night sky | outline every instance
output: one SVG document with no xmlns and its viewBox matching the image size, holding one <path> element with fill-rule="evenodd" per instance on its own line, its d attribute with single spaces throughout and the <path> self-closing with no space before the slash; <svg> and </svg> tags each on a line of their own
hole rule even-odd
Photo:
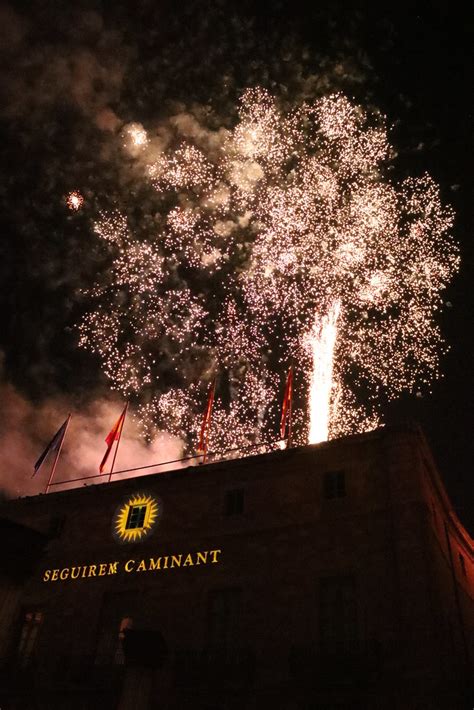
<svg viewBox="0 0 474 710">
<path fill-rule="evenodd" d="M 474 20 L 455 3 L 412 3 L 407 11 L 397 3 L 375 9 L 371 3 L 315 2 L 310 9 L 297 2 L 222 2 L 56 3 L 44 1 L 0 5 L 1 100 L 0 269 L 0 298 L 3 408 L 0 414 L 0 442 L 6 450 L 15 436 L 12 420 L 31 441 L 31 451 L 41 450 L 55 420 L 45 417 L 49 402 L 73 401 L 76 407 L 89 407 L 97 397 L 107 397 L 108 387 L 95 357 L 78 349 L 75 325 L 88 304 L 82 290 L 92 283 L 96 272 L 107 268 L 107 257 L 90 227 L 94 213 L 127 202 L 128 218 L 139 222 L 148 197 L 133 169 L 118 153 L 117 135 L 125 123 L 138 120 L 150 129 L 177 109 L 194 105 L 209 106 L 223 126 L 233 124 L 236 101 L 246 87 L 260 85 L 290 98 L 341 90 L 362 104 L 385 112 L 398 155 L 394 163 L 394 178 L 430 173 L 441 188 L 443 202 L 453 205 L 456 215 L 454 234 L 461 251 L 461 270 L 443 297 L 442 332 L 451 349 L 442 359 L 443 380 L 433 383 L 431 396 L 407 397 L 387 407 L 386 422 L 419 421 L 424 428 L 450 495 L 463 521 L 474 531 L 472 400 L 473 378 L 472 348 L 473 278 L 472 213 L 473 116 L 472 95 Z M 65 207 L 65 196 L 77 188 L 86 198 L 87 208 L 75 215 Z M 11 494 L 10 472 L 4 469 L 0 475 Z M 24 415 L 17 417 L 20 402 Z"/>
</svg>

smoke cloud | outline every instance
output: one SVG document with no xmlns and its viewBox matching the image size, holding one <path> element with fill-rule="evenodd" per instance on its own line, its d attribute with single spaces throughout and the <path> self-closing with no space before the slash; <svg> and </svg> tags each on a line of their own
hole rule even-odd
<svg viewBox="0 0 474 710">
<path fill-rule="evenodd" d="M 1 4 L 0 9 L 1 43 L 4 66 L 2 74 L 3 114 L 10 119 L 35 116 L 55 105 L 70 105 L 94 121 L 101 130 L 111 130 L 120 124 L 110 105 L 119 98 L 127 63 L 128 52 L 119 32 L 105 29 L 101 15 L 93 11 L 87 12 L 73 11 L 57 14 L 56 9 L 46 8 L 35 17 L 35 21 L 19 13 L 10 4 Z M 43 33 L 52 26 L 56 29 L 45 42 Z"/>
<path fill-rule="evenodd" d="M 55 454 L 50 454 L 38 473 L 32 478 L 34 464 L 70 411 L 72 417 L 56 472 L 55 481 L 69 481 L 76 478 L 97 476 L 99 466 L 106 449 L 105 438 L 120 415 L 124 403 L 107 399 L 100 399 L 79 411 L 76 405 L 64 397 L 49 399 L 38 406 L 31 403 L 10 384 L 4 382 L 0 387 L 2 406 L 0 416 L 0 449 L 2 453 L 1 487 L 8 497 L 33 495 L 44 492 Z M 182 455 L 183 445 L 179 439 L 164 432 L 158 432 L 152 444 L 147 444 L 141 436 L 131 410 L 125 424 L 115 466 L 115 471 L 179 459 Z M 179 468 L 179 463 L 114 475 L 113 480 Z M 51 491 L 77 486 L 103 483 L 108 479 L 104 473 L 103 477 L 97 477 L 67 485 L 52 486 Z M 106 471 L 110 470 L 111 453 Z"/>
<path fill-rule="evenodd" d="M 181 142 L 192 142 L 212 159 L 220 150 L 236 118 L 236 99 L 247 86 L 263 85 L 279 95 L 283 103 L 324 93 L 328 89 L 363 87 L 368 65 L 348 56 L 325 58 L 328 46 L 309 52 L 286 23 L 284 33 L 267 26 L 263 35 L 251 3 L 241 2 L 237 12 L 221 3 L 210 4 L 203 13 L 202 3 L 193 0 L 181 6 L 144 2 L 134 13 L 120 0 L 111 6 L 89 0 L 63 5 L 47 0 L 27 3 L 0 3 L 0 115 L 5 132 L 0 154 L 8 178 L 0 191 L 2 238 L 0 242 L 0 347 L 5 353 L 5 370 L 1 382 L 0 443 L 3 455 L 0 485 L 11 495 L 33 494 L 44 489 L 48 466 L 31 480 L 32 465 L 70 411 L 74 414 L 57 475 L 68 479 L 96 473 L 105 448 L 104 440 L 124 404 L 104 395 L 99 359 L 79 351 L 76 326 L 87 308 L 85 295 L 97 275 L 110 269 L 110 253 L 99 244 L 93 229 L 103 212 L 122 211 L 134 232 L 145 238 L 163 233 L 167 213 L 143 172 Z M 154 432 L 154 444 L 145 443 L 131 415 L 127 422 L 117 461 L 119 469 L 178 457 L 183 447 L 180 439 Z M 151 388 L 166 393 L 170 387 L 196 380 L 180 361 L 181 383 L 169 364 L 182 359 L 166 337 L 160 346 L 163 379 L 154 379 Z M 235 220 L 223 218 L 215 225 L 218 233 L 231 236 L 248 226 L 249 216 L 244 212 Z M 233 170 L 234 183 L 253 185 L 258 178 L 257 165 Z M 209 210 L 223 210 L 229 198 L 229 188 L 224 184 L 213 193 Z M 217 266 L 226 260 L 219 249 L 211 248 L 201 254 L 204 266 Z M 178 196 L 176 218 L 193 216 L 185 194 Z M 68 210 L 67 195 L 76 190 L 85 198 L 80 210 Z M 177 263 L 173 270 L 174 288 L 182 292 L 188 285 Z M 146 143 L 139 141 L 142 129 L 147 135 Z M 332 36 L 322 28 L 322 37 Z"/>
</svg>

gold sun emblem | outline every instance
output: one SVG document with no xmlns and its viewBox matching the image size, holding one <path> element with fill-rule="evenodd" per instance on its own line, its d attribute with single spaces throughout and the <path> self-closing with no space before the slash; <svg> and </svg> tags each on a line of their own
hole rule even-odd
<svg viewBox="0 0 474 710">
<path fill-rule="evenodd" d="M 118 508 L 114 516 L 113 527 L 114 537 L 121 542 L 136 542 L 141 540 L 149 534 L 156 524 L 160 510 L 157 500 L 150 495 L 140 494 L 135 494 Z"/>
</svg>

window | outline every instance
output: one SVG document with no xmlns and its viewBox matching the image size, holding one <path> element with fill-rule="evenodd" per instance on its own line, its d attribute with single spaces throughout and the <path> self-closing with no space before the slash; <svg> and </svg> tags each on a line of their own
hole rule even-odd
<svg viewBox="0 0 474 710">
<path fill-rule="evenodd" d="M 358 638 L 357 611 L 357 604 L 355 580 L 353 576 L 339 576 L 322 579 L 320 581 L 319 618 L 320 642 L 322 653 L 333 654 L 347 653 L 356 650 Z"/>
<path fill-rule="evenodd" d="M 345 497 L 346 493 L 345 486 L 345 472 L 342 470 L 338 470 L 334 471 L 329 471 L 324 473 L 323 485 L 324 495 L 325 499 L 331 499 Z"/>
<path fill-rule="evenodd" d="M 239 515 L 243 513 L 244 507 L 244 489 L 234 489 L 226 493 L 225 500 L 225 515 L 230 516 Z"/>
<path fill-rule="evenodd" d="M 147 505 L 130 505 L 127 518 L 126 526 L 125 526 L 127 530 L 134 529 L 138 529 L 144 526 L 145 517 L 147 509 Z"/>
<path fill-rule="evenodd" d="M 50 521 L 49 535 L 53 538 L 58 538 L 61 534 L 65 524 L 65 516 L 53 516 Z"/>
<path fill-rule="evenodd" d="M 18 648 L 18 656 L 21 667 L 26 667 L 31 663 L 38 636 L 41 625 L 43 621 L 44 615 L 42 611 L 37 610 L 35 611 L 26 611 L 23 613 Z"/>
<path fill-rule="evenodd" d="M 459 555 L 459 560 L 462 573 L 465 578 L 466 575 L 466 570 L 465 561 L 463 556 L 460 552 Z"/>
<path fill-rule="evenodd" d="M 135 592 L 130 592 L 105 593 L 99 625 L 96 648 L 95 659 L 95 665 L 124 665 L 123 642 L 126 630 L 133 628 L 133 614 L 135 607 Z"/>
<path fill-rule="evenodd" d="M 230 651 L 235 648 L 238 638 L 240 626 L 242 589 L 236 588 L 226 588 L 211 591 L 209 595 L 208 638 L 210 648 L 225 651 Z"/>
</svg>

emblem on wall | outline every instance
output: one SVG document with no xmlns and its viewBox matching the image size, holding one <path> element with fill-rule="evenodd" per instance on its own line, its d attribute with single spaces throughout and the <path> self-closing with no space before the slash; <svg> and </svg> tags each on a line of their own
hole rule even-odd
<svg viewBox="0 0 474 710">
<path fill-rule="evenodd" d="M 152 532 L 158 521 L 161 514 L 161 504 L 158 499 L 150 495 L 141 493 L 134 493 L 127 500 L 118 507 L 114 515 L 112 529 L 114 537 L 119 543 L 129 543 L 138 542 L 142 540 Z"/>
</svg>

